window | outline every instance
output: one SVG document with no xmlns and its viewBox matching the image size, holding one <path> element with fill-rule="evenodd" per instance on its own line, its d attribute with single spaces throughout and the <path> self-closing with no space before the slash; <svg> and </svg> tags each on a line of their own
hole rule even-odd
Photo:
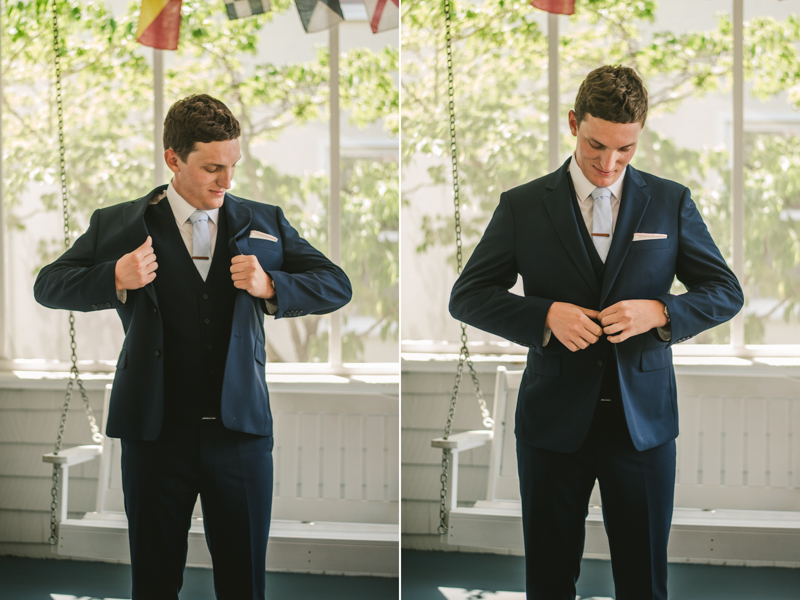
<svg viewBox="0 0 800 600">
<path fill-rule="evenodd" d="M 397 285 L 398 244 L 380 238 L 397 231 L 397 74 L 399 58 L 397 30 L 372 35 L 362 6 L 347 6 L 348 21 L 340 24 L 340 126 L 342 139 L 382 148 L 383 156 L 365 155 L 354 162 L 342 158 L 340 229 L 329 231 L 330 130 L 329 123 L 329 31 L 305 34 L 293 4 L 287 10 L 228 22 L 222 4 L 185 0 L 179 52 L 163 52 L 161 68 L 154 52 L 134 41 L 138 13 L 121 1 L 105 5 L 75 0 L 61 6 L 61 35 L 68 53 L 62 57 L 65 138 L 73 238 L 85 229 L 94 209 L 143 196 L 158 183 L 168 183 L 169 171 L 160 166 L 160 118 L 154 123 L 153 96 L 163 92 L 164 113 L 172 102 L 191 93 L 209 93 L 225 101 L 243 125 L 241 160 L 231 193 L 282 207 L 291 223 L 315 246 L 328 253 L 332 236 L 339 244 L 353 234 L 378 261 L 357 275 L 368 280 L 379 269 L 394 276 L 364 290 L 342 316 L 267 321 L 268 359 L 273 362 L 343 363 L 397 362 L 397 315 L 379 304 Z M 2 31 L 4 188 L 6 219 L 6 333 L 9 357 L 19 364 L 64 361 L 69 357 L 67 313 L 39 307 L 31 297 L 36 271 L 63 252 L 57 149 L 51 20 L 35 3 L 6 6 Z M 123 330 L 113 310 L 76 316 L 79 358 L 92 362 L 92 368 L 112 368 L 122 343 Z M 371 234 L 346 231 L 368 200 L 384 220 Z M 357 266 L 342 252 L 340 263 L 352 278 Z M 343 320 L 341 332 L 330 342 L 331 318 Z M 331 343 L 338 358 L 328 355 Z"/>
<path fill-rule="evenodd" d="M 624 64 L 637 68 L 648 88 L 652 107 L 632 166 L 688 185 L 720 250 L 745 287 L 746 307 L 732 322 L 709 331 L 676 348 L 676 353 L 752 355 L 762 353 L 800 355 L 800 311 L 800 205 L 794 181 L 797 157 L 797 96 L 793 76 L 799 63 L 796 7 L 777 1 L 713 0 L 700 3 L 684 0 L 667 3 L 629 1 L 577 3 L 574 17 L 555 17 L 525 5 L 461 4 L 453 21 L 456 109 L 465 260 L 473 250 L 503 191 L 552 171 L 551 151 L 559 166 L 575 148 L 566 121 L 579 85 L 589 71 L 602 64 Z M 403 349 L 408 351 L 457 350 L 460 326 L 446 315 L 449 293 L 455 279 L 453 217 L 447 124 L 446 66 L 443 42 L 444 18 L 439 7 L 413 5 L 403 31 L 403 257 L 404 273 L 413 273 L 419 284 L 402 288 L 404 306 L 415 305 L 414 318 L 403 319 Z M 522 353 L 526 350 L 475 329 L 468 330 L 476 352 Z M 550 98 L 558 102 L 558 139 L 550 138 Z M 548 37 L 558 35 L 557 68 L 548 59 Z M 743 42 L 743 67 L 734 62 L 735 47 Z M 557 90 L 549 86 L 555 68 Z"/>
</svg>

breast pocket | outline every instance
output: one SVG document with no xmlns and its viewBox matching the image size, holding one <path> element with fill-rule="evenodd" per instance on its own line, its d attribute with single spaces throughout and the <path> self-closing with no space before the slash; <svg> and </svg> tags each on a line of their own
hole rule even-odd
<svg viewBox="0 0 800 600">
<path fill-rule="evenodd" d="M 255 255 L 264 271 L 280 269 L 283 261 L 283 252 L 281 243 L 263 239 L 253 238 L 248 238 L 247 243 L 249 254 Z"/>
<path fill-rule="evenodd" d="M 660 238 L 658 239 L 653 239 L 633 241 L 630 246 L 629 252 L 633 252 L 646 250 L 663 249 L 668 249 L 670 246 L 670 238 Z"/>
</svg>

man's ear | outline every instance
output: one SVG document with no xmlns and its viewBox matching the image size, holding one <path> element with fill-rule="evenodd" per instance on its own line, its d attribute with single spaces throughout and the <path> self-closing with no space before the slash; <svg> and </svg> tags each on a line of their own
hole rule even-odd
<svg viewBox="0 0 800 600">
<path fill-rule="evenodd" d="M 165 150 L 164 157 L 166 163 L 169 169 L 174 173 L 178 173 L 180 169 L 179 162 L 182 162 L 172 148 L 168 148 L 170 149 Z"/>
<path fill-rule="evenodd" d="M 570 110 L 568 117 L 570 129 L 573 136 L 577 137 L 578 125 L 577 119 L 574 110 Z"/>
</svg>

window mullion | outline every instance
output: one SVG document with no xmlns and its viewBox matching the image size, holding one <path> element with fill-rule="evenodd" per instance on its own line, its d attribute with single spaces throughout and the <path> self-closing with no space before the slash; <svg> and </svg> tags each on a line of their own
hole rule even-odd
<svg viewBox="0 0 800 600">
<path fill-rule="evenodd" d="M 549 115 L 548 163 L 550 173 L 559 168 L 561 162 L 560 149 L 560 143 L 559 86 L 559 39 L 558 14 L 548 13 L 548 81 Z"/>
<path fill-rule="evenodd" d="M 744 220 L 745 216 L 744 207 L 744 85 L 743 58 L 743 0 L 732 0 L 733 4 L 733 121 L 732 180 L 732 269 L 740 282 L 744 282 Z M 745 317 L 743 309 L 731 320 L 731 344 L 735 350 L 743 350 L 745 345 Z"/>
<path fill-rule="evenodd" d="M 164 168 L 165 164 L 164 159 L 163 139 L 164 107 L 164 83 L 163 50 L 157 49 L 153 49 L 154 101 L 153 111 L 154 117 L 154 185 L 158 186 L 164 183 L 165 172 Z"/>
<path fill-rule="evenodd" d="M 341 211 L 340 188 L 340 145 L 339 94 L 339 35 L 338 24 L 329 29 L 329 70 L 330 104 L 329 120 L 330 132 L 330 165 L 328 215 L 328 231 L 329 245 L 328 252 L 330 260 L 337 265 L 341 265 L 340 223 Z M 328 361 L 332 368 L 342 366 L 341 327 L 342 322 L 341 311 L 335 311 L 328 316 L 329 322 Z"/>
</svg>

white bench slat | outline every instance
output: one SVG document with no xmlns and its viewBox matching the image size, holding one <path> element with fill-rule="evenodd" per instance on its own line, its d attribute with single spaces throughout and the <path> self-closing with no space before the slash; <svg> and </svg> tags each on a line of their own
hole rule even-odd
<svg viewBox="0 0 800 600">
<path fill-rule="evenodd" d="M 353 415 L 343 415 L 342 420 L 343 430 L 344 470 L 345 499 L 362 500 L 362 420 L 361 416 Z"/>
<path fill-rule="evenodd" d="M 43 462 L 72 466 L 92 460 L 102 453 L 102 446 L 98 445 L 83 445 L 61 450 L 59 454 L 50 453 L 43 455 Z"/>
<path fill-rule="evenodd" d="M 724 485 L 743 486 L 744 480 L 744 400 L 740 398 L 726 398 L 726 407 L 722 417 L 725 428 L 724 439 Z"/>
<path fill-rule="evenodd" d="M 432 447 L 462 451 L 482 446 L 492 441 L 493 435 L 493 431 L 489 430 L 474 430 L 451 435 L 447 439 L 439 438 L 432 440 Z"/>
<path fill-rule="evenodd" d="M 275 520 L 271 524 L 266 565 L 267 570 L 298 572 L 317 572 L 397 576 L 399 535 L 396 526 L 381 524 L 343 523 L 304 523 Z M 105 561 L 126 562 L 130 560 L 126 517 L 122 513 L 89 513 L 82 519 L 68 519 L 61 523 L 60 553 L 76 557 L 95 558 L 101 555 Z M 188 536 L 189 548 L 187 563 L 191 566 L 211 566 L 201 520 L 193 520 Z"/>
<path fill-rule="evenodd" d="M 333 414 L 323 414 L 321 418 L 322 436 L 324 450 L 322 459 L 323 465 L 323 498 L 338 499 L 343 498 L 343 492 L 341 472 L 342 461 L 341 426 L 341 416 Z"/>
<path fill-rule="evenodd" d="M 319 427 L 320 415 L 312 413 L 300 413 L 299 418 L 299 440 L 298 457 L 301 467 L 301 477 L 300 496 L 304 498 L 318 498 L 320 483 L 320 444 Z"/>
<path fill-rule="evenodd" d="M 384 480 L 383 476 L 384 468 L 384 419 L 380 416 L 365 416 L 363 419 L 365 447 L 363 454 L 365 460 L 366 488 L 366 501 L 384 501 Z M 368 447 L 372 451 L 366 451 Z"/>
</svg>

